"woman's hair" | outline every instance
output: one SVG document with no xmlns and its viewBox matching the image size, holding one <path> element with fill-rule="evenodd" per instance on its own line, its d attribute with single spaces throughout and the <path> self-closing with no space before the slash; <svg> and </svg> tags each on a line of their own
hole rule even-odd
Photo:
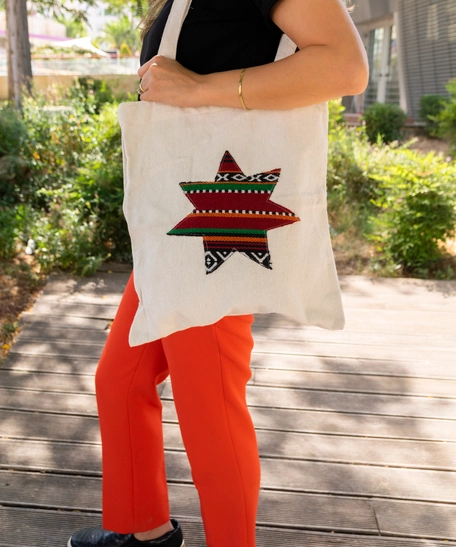
<svg viewBox="0 0 456 547">
<path fill-rule="evenodd" d="M 167 0 L 149 0 L 149 8 L 147 12 L 140 23 L 139 27 L 141 31 L 141 39 L 143 39 L 157 17 Z"/>
<path fill-rule="evenodd" d="M 141 39 L 143 39 L 157 17 L 167 0 L 149 0 L 149 8 L 147 12 L 140 23 L 139 27 L 141 31 Z M 351 0 L 343 0 L 350 12 L 354 7 Z"/>
</svg>

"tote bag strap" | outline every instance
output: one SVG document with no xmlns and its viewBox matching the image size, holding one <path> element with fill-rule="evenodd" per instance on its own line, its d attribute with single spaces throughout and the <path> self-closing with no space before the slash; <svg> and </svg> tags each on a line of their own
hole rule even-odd
<svg viewBox="0 0 456 547">
<path fill-rule="evenodd" d="M 191 0 L 174 0 L 171 9 L 163 34 L 159 49 L 158 54 L 176 60 L 177 45 L 180 32 L 184 21 L 190 8 Z M 296 50 L 296 46 L 293 41 L 284 34 L 280 41 L 275 61 L 281 60 L 293 54 Z"/>
</svg>

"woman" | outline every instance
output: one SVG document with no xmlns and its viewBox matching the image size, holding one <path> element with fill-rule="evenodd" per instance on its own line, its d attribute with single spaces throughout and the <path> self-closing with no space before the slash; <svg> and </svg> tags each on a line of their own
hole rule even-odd
<svg viewBox="0 0 456 547">
<path fill-rule="evenodd" d="M 253 344 L 250 329 L 253 318 L 249 316 L 226 317 L 215 324 L 177 332 L 163 339 L 136 347 L 129 347 L 128 334 L 138 303 L 131 278 L 121 303 L 98 368 L 96 382 L 103 447 L 103 529 L 91 529 L 78 532 L 69 539 L 69 547 L 134 547 L 145 546 L 182 547 L 183 539 L 179 523 L 170 520 L 164 462 L 160 401 L 155 387 L 170 374 L 179 422 L 195 485 L 198 491 L 208 547 L 254 547 L 260 472 L 255 432 L 245 401 L 245 387 L 250 375 L 250 355 Z M 155 0 L 146 19 L 140 71 L 140 99 L 184 107 L 215 106 L 254 109 L 287 109 L 319 103 L 336 97 L 362 93 L 367 83 L 367 64 L 364 48 L 342 0 L 194 0 L 181 32 L 175 61 L 156 55 L 172 1 Z M 272 63 L 283 31 L 297 44 L 299 51 L 286 59 Z"/>
</svg>

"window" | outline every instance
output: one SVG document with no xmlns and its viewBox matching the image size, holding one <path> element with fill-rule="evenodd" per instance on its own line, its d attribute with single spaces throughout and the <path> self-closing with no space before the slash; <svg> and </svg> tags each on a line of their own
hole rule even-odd
<svg viewBox="0 0 456 547">
<path fill-rule="evenodd" d="M 448 42 L 456 42 L 456 5 L 449 2 L 447 6 L 448 34 Z"/>
<path fill-rule="evenodd" d="M 368 52 L 370 71 L 370 77 L 368 87 L 364 95 L 364 106 L 367 107 L 376 102 L 391 102 L 399 104 L 400 100 L 398 62 L 397 38 L 395 25 L 385 25 L 387 26 L 377 28 L 370 31 L 369 35 Z"/>
<path fill-rule="evenodd" d="M 439 29 L 438 8 L 438 4 L 432 4 L 428 6 L 427 13 L 427 20 L 426 39 L 435 41 L 439 39 Z"/>
</svg>

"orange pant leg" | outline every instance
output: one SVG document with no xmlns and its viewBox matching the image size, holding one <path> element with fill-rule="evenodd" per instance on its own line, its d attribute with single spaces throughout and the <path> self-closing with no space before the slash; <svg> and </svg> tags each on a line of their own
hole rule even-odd
<svg viewBox="0 0 456 547">
<path fill-rule="evenodd" d="M 245 399 L 246 384 L 250 377 L 250 356 L 253 345 L 251 330 L 252 316 L 226 317 L 212 326 L 194 328 L 178 332 L 162 340 L 168 363 L 178 418 L 195 485 L 198 490 L 208 547 L 255 547 L 255 527 L 260 481 L 260 466 L 255 432 Z"/>
<path fill-rule="evenodd" d="M 168 374 L 166 361 L 160 341 L 131 348 L 128 343 L 128 334 L 138 303 L 132 277 L 130 278 L 113 324 L 97 370 L 96 379 L 97 400 L 102 440 L 103 480 L 103 528 L 123 533 L 146 531 L 166 523 L 169 518 L 169 508 L 165 469 L 162 427 L 162 407 L 155 385 L 164 380 Z"/>
</svg>

